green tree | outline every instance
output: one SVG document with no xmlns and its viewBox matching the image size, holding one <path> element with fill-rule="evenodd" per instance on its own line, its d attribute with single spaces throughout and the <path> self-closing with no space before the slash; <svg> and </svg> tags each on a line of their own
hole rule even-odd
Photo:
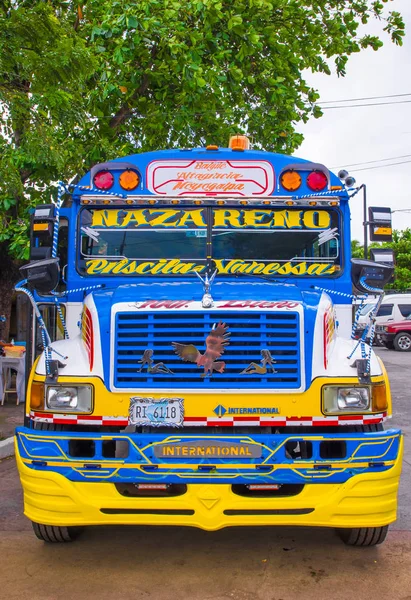
<svg viewBox="0 0 411 600">
<path fill-rule="evenodd" d="M 352 240 L 351 243 L 351 250 L 352 258 L 363 259 L 364 257 L 364 248 L 362 244 L 357 240 Z"/>
<path fill-rule="evenodd" d="M 380 244 L 376 243 L 371 244 L 371 247 L 376 247 L 389 248 L 393 250 L 395 258 L 395 281 L 386 288 L 402 290 L 411 289 L 411 229 L 408 228 L 402 231 L 396 230 L 393 231 L 393 241 Z"/>
<path fill-rule="evenodd" d="M 369 35 L 363 26 L 375 17 L 394 43 L 401 44 L 405 24 L 397 11 L 385 11 L 386 0 L 159 0 L 83 0 L 3 0 L 0 4 L 0 107 L 2 118 L 0 133 L 0 261 L 27 257 L 26 227 L 28 207 L 50 198 L 49 186 L 87 170 L 91 164 L 136 151 L 208 143 L 225 144 L 230 133 L 246 132 L 256 139 L 255 146 L 290 153 L 303 139 L 295 130 L 296 123 L 321 116 L 318 93 L 305 82 L 303 74 L 305 70 L 330 74 L 333 68 L 343 77 L 349 55 L 368 47 L 376 50 L 383 44 L 378 36 Z"/>
</svg>

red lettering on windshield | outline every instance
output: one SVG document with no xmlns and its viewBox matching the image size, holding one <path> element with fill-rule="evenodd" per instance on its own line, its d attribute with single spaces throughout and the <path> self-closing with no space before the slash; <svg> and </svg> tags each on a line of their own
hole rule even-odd
<svg viewBox="0 0 411 600">
<path fill-rule="evenodd" d="M 270 308 L 294 308 L 298 306 L 300 302 L 284 301 L 230 301 L 224 304 L 220 304 L 216 307 L 221 308 L 259 308 L 263 309 Z"/>
</svg>

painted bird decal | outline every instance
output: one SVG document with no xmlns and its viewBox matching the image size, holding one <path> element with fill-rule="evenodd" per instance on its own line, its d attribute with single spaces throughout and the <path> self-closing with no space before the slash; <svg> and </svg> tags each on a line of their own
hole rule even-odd
<svg viewBox="0 0 411 600">
<path fill-rule="evenodd" d="M 225 362 L 215 362 L 221 357 L 230 341 L 230 334 L 228 331 L 228 326 L 224 323 L 220 323 L 214 325 L 206 339 L 206 351 L 202 355 L 195 345 L 191 344 L 187 345 L 175 342 L 171 342 L 176 353 L 183 361 L 195 363 L 199 366 L 204 368 L 204 373 L 202 377 L 212 376 L 214 370 L 222 374 L 225 368 Z"/>
</svg>

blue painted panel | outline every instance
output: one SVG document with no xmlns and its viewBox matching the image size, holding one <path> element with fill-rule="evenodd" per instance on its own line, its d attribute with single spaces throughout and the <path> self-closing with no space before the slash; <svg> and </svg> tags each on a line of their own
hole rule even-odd
<svg viewBox="0 0 411 600">
<path fill-rule="evenodd" d="M 176 159 L 225 160 L 265 160 L 271 163 L 277 175 L 289 164 L 303 164 L 309 162 L 303 159 L 285 155 L 255 150 L 244 152 L 234 152 L 229 149 L 221 149 L 211 152 L 198 148 L 190 150 L 162 150 L 154 152 L 136 154 L 116 159 L 112 162 L 128 162 L 134 164 L 141 174 L 143 185 L 135 192 L 142 195 L 152 196 L 145 186 L 145 175 L 147 166 L 152 160 Z M 347 293 L 351 293 L 351 287 L 349 263 L 350 253 L 348 196 L 347 192 L 343 190 L 340 195 L 341 204 L 340 208 L 343 215 L 343 233 L 345 249 L 344 263 L 345 269 L 338 278 L 328 277 L 322 277 L 314 279 L 290 277 L 284 278 L 284 284 L 296 284 L 301 289 L 309 290 L 312 285 L 317 284 L 329 289 Z M 75 200 L 70 209 L 65 209 L 70 215 L 70 231 L 67 275 L 69 283 L 69 288 L 77 288 L 83 286 L 91 286 L 104 283 L 105 286 L 114 288 L 128 282 L 126 277 L 120 277 L 110 281 L 108 277 L 94 276 L 83 277 L 75 269 L 76 255 L 76 221 L 79 208 L 79 191 L 73 195 Z M 297 193 L 289 193 L 290 196 L 307 194 L 311 192 L 304 183 Z M 118 182 L 119 171 L 113 171 L 116 182 L 112 192 L 124 192 L 120 188 Z M 287 196 L 286 191 L 276 185 L 273 195 Z M 82 301 L 83 293 L 70 294 L 70 299 L 74 301 Z M 154 278 L 139 277 L 139 282 L 149 286 Z M 80 185 L 90 185 L 90 179 L 89 172 L 80 181 Z M 337 186 L 340 182 L 336 175 L 331 173 L 331 185 Z M 251 283 L 259 281 L 254 278 L 242 277 L 243 281 Z M 338 297 L 339 303 L 350 303 L 349 299 Z M 185 279 L 179 275 L 178 280 L 181 285 Z M 242 296 L 237 295 L 241 288 L 236 288 L 237 298 Z M 240 279 L 236 279 L 235 284 L 240 283 Z"/>
<path fill-rule="evenodd" d="M 165 434 L 87 433 L 39 432 L 26 428 L 16 428 L 19 452 L 27 467 L 34 470 L 58 472 L 70 480 L 79 482 L 134 483 L 142 482 L 161 483 L 276 483 L 284 484 L 343 483 L 356 475 L 364 473 L 380 473 L 389 470 L 398 456 L 401 435 L 399 430 L 372 433 L 295 435 L 233 434 L 217 435 L 200 432 L 196 435 L 176 432 Z M 161 458 L 155 449 L 165 445 L 170 446 L 176 443 L 192 444 L 235 443 L 237 447 L 258 448 L 257 457 L 225 456 L 218 458 L 179 456 Z M 70 455 L 70 440 L 93 441 L 95 450 L 92 457 L 79 457 Z M 128 448 L 128 456 L 124 458 L 104 458 L 104 449 L 109 441 L 124 441 Z M 345 456 L 337 459 L 321 458 L 323 443 L 332 442 L 345 442 Z M 290 450 L 303 442 L 310 444 L 310 459 L 290 458 Z M 206 466 L 213 469 L 209 472 L 200 470 Z"/>
</svg>

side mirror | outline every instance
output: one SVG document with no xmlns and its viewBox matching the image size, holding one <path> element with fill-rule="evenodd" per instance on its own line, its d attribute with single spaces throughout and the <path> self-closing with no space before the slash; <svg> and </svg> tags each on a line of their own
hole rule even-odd
<svg viewBox="0 0 411 600">
<path fill-rule="evenodd" d="M 370 291 L 368 287 L 374 288 L 375 293 L 382 293 L 384 287 L 390 280 L 394 272 L 394 268 L 388 265 L 367 260 L 356 259 L 352 259 L 351 277 L 353 285 L 362 293 L 367 293 Z"/>
<path fill-rule="evenodd" d="M 33 261 L 39 261 L 43 259 L 50 258 L 52 253 L 52 245 L 55 222 L 55 204 L 43 204 L 37 206 L 34 210 L 31 220 L 30 243 L 30 259 Z"/>
<path fill-rule="evenodd" d="M 32 262 L 24 266 L 20 267 L 20 270 L 30 286 L 31 287 L 40 294 L 45 294 L 49 293 L 55 289 L 59 282 L 60 275 L 59 258 L 49 258 L 49 259 Z"/>
<path fill-rule="evenodd" d="M 369 215 L 369 221 L 368 219 L 370 241 L 379 241 L 388 242 L 392 241 L 392 227 L 391 208 L 387 207 L 369 207 L 368 211 Z"/>
</svg>

